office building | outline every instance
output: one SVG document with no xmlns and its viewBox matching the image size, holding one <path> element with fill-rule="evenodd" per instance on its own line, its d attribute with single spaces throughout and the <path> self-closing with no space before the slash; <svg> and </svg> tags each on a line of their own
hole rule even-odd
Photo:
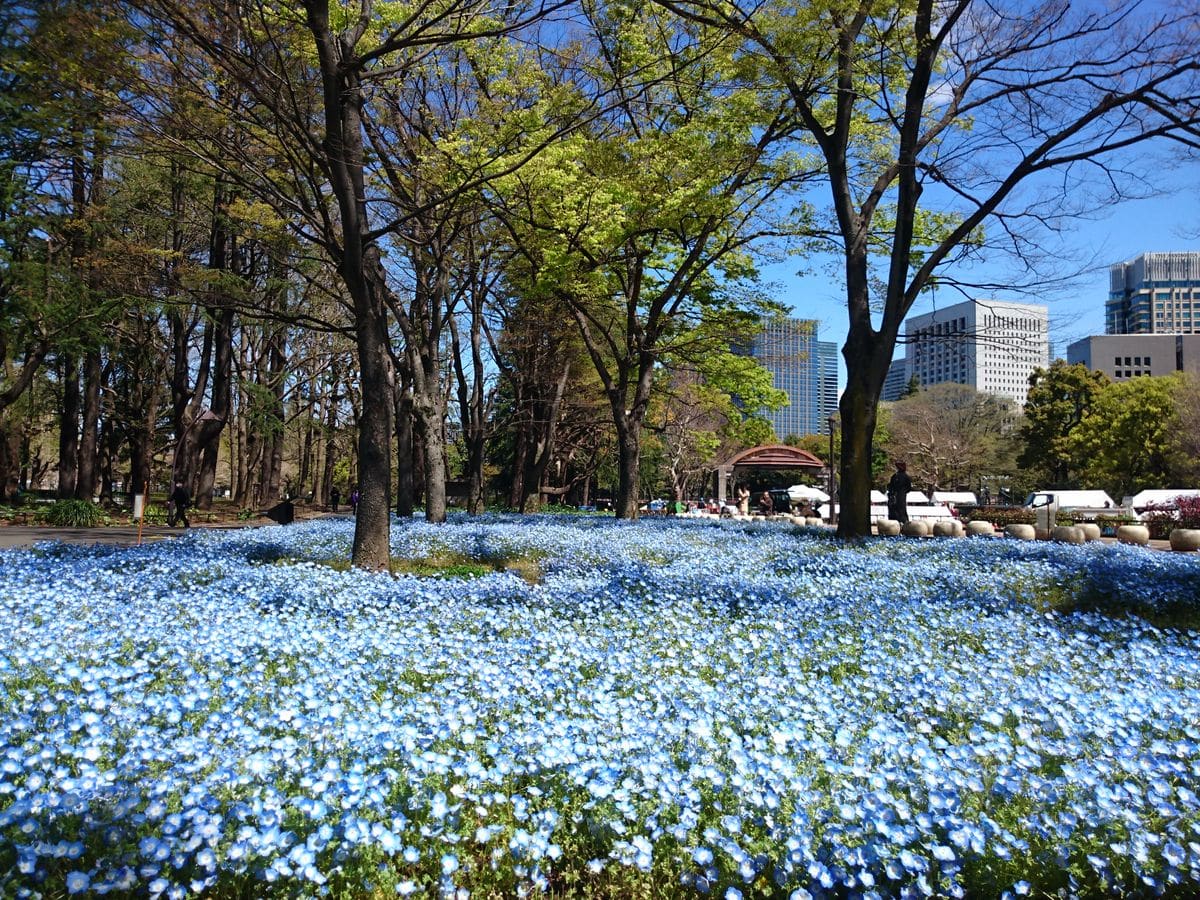
<svg viewBox="0 0 1200 900">
<path fill-rule="evenodd" d="M 1139 376 L 1164 375 L 1177 371 L 1185 371 L 1200 374 L 1200 334 L 1119 334 L 1090 336 L 1070 344 L 1067 351 L 1068 363 L 1082 363 L 1090 369 L 1104 372 L 1111 379 L 1120 381 Z"/>
<path fill-rule="evenodd" d="M 1028 392 L 1028 379 L 1033 370 L 1049 366 L 1048 313 L 1044 306 L 975 299 L 909 319 L 906 340 L 906 370 L 910 379 L 914 374 L 925 388 L 944 382 L 964 384 L 983 392 L 1007 398 L 1023 406 Z"/>
<path fill-rule="evenodd" d="M 881 392 L 880 399 L 884 402 L 893 402 L 902 398 L 910 381 L 905 358 L 893 359 L 886 376 Z"/>
<path fill-rule="evenodd" d="M 837 410 L 838 386 L 837 348 L 836 343 L 818 340 L 818 322 L 811 320 L 801 320 L 781 317 L 768 320 L 751 347 L 751 354 L 772 374 L 774 386 L 786 392 L 790 402 L 788 406 L 767 414 L 780 441 L 790 435 L 823 434 L 828 432 L 828 417 Z"/>
<path fill-rule="evenodd" d="M 1127 334 L 1200 334 L 1200 251 L 1145 253 L 1128 262 L 1110 266 L 1110 290 L 1106 308 L 1105 332 L 1110 335 Z"/>
</svg>

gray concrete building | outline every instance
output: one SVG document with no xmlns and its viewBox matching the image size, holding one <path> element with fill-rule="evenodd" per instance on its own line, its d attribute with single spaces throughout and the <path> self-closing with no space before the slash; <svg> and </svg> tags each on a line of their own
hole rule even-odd
<svg viewBox="0 0 1200 900">
<path fill-rule="evenodd" d="M 1120 381 L 1139 376 L 1166 375 L 1176 371 L 1185 371 L 1200 374 L 1200 334 L 1110 334 L 1086 337 L 1069 345 L 1067 351 L 1068 363 L 1082 363 L 1090 369 L 1104 372 L 1111 380 Z"/>
</svg>

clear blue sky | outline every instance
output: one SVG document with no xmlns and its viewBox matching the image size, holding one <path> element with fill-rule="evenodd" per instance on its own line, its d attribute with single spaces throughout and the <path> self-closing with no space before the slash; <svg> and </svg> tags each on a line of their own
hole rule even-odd
<svg viewBox="0 0 1200 900">
<path fill-rule="evenodd" d="M 1130 259 L 1144 252 L 1200 250 L 1200 173 L 1192 172 L 1178 179 L 1178 191 L 1170 196 L 1123 202 L 1095 220 L 1080 220 L 1063 237 L 1063 243 L 1082 257 L 1094 257 L 1097 265 L 1070 283 L 1039 295 L 991 293 L 994 298 L 1047 305 L 1049 312 L 1052 357 L 1065 357 L 1067 344 L 1085 336 L 1104 333 L 1104 305 L 1108 291 L 1108 265 Z M 839 391 L 845 382 L 845 367 L 840 352 L 848 328 L 843 288 L 834 274 L 825 274 L 830 266 L 821 262 L 791 259 L 763 268 L 763 279 L 776 287 L 771 296 L 790 307 L 796 317 L 817 319 L 820 323 L 819 339 L 836 341 L 839 349 Z M 936 300 L 938 306 L 948 306 L 965 298 L 943 290 Z M 999 282 L 1007 266 L 999 258 L 994 265 L 983 268 Z M 913 315 L 932 310 L 934 298 L 924 297 L 913 308 Z M 1064 272 L 1078 269 L 1078 262 L 1064 265 Z M 796 274 L 803 266 L 811 271 L 802 275 Z"/>
</svg>

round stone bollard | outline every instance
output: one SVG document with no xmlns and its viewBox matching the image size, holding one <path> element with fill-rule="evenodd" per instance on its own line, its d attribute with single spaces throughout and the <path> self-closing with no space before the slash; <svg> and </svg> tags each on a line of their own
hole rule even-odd
<svg viewBox="0 0 1200 900">
<path fill-rule="evenodd" d="M 898 536 L 901 532 L 901 525 L 898 521 L 887 519 L 882 519 L 877 524 L 877 532 L 879 536 Z"/>
<path fill-rule="evenodd" d="M 1128 524 L 1118 526 L 1116 535 L 1119 542 L 1124 543 L 1143 546 L 1149 544 L 1149 531 L 1147 527 L 1142 525 L 1137 525 Z"/>
<path fill-rule="evenodd" d="M 1032 524 L 1017 523 L 1007 525 L 1005 528 L 1006 535 L 1021 540 L 1034 540 L 1036 536 L 1036 529 Z"/>
<path fill-rule="evenodd" d="M 993 526 L 990 522 L 982 521 L 969 521 L 964 528 L 968 536 L 992 536 L 996 533 Z"/>
<path fill-rule="evenodd" d="M 1175 528 L 1170 532 L 1169 539 L 1171 549 L 1175 551 L 1195 551 L 1200 550 L 1200 529 Z"/>
<path fill-rule="evenodd" d="M 1082 529 L 1086 541 L 1098 541 L 1101 536 L 1101 528 L 1097 523 L 1091 522 L 1084 522 L 1075 527 Z"/>
<path fill-rule="evenodd" d="M 825 524 L 824 520 L 819 517 L 806 517 L 806 524 L 810 526 L 819 526 Z"/>
<path fill-rule="evenodd" d="M 798 526 L 805 526 L 807 523 L 806 518 L 802 516 L 796 516 L 794 515 L 790 517 L 791 524 Z"/>
<path fill-rule="evenodd" d="M 1058 542 L 1077 544 L 1083 544 L 1085 541 L 1085 535 L 1083 529 L 1078 526 L 1055 526 L 1051 532 L 1051 540 Z"/>
<path fill-rule="evenodd" d="M 958 536 L 955 522 L 947 521 L 937 521 L 933 523 L 932 532 L 933 536 L 938 537 L 954 537 Z"/>
<path fill-rule="evenodd" d="M 905 536 L 914 537 L 926 537 L 929 533 L 928 523 L 922 521 L 912 520 L 903 524 L 901 528 L 901 534 Z"/>
</svg>

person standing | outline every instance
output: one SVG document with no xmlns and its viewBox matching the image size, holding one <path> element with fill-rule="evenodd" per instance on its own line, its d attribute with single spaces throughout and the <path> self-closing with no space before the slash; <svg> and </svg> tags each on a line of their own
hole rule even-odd
<svg viewBox="0 0 1200 900">
<path fill-rule="evenodd" d="M 745 516 L 749 515 L 749 508 L 750 492 L 747 485 L 742 484 L 738 486 L 736 494 L 737 506 L 739 514 Z"/>
<path fill-rule="evenodd" d="M 890 519 L 903 523 L 908 523 L 907 504 L 907 497 L 912 488 L 912 482 L 906 470 L 906 461 L 896 461 L 896 471 L 890 479 L 887 490 L 888 514 Z"/>
<path fill-rule="evenodd" d="M 337 513 L 341 496 L 340 490 L 335 484 L 330 491 L 330 497 L 331 511 Z"/>
<path fill-rule="evenodd" d="M 190 503 L 190 495 L 182 481 L 176 481 L 174 488 L 169 497 L 169 510 L 168 523 L 170 527 L 175 527 L 177 520 L 182 520 L 182 527 L 186 529 L 190 527 L 186 514 L 187 507 Z"/>
<path fill-rule="evenodd" d="M 349 503 L 352 509 L 352 513 L 356 513 L 359 497 L 359 490 L 356 488 L 351 491 L 349 498 Z"/>
</svg>

